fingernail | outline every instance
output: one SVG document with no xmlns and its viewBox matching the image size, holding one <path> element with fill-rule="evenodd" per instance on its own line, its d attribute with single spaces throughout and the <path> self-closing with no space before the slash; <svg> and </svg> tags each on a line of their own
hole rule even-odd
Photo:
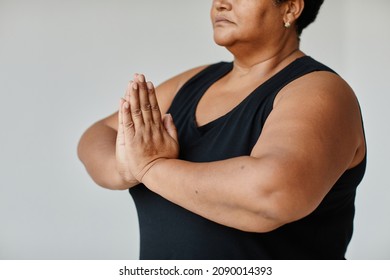
<svg viewBox="0 0 390 280">
<path fill-rule="evenodd" d="M 154 87 L 152 82 L 147 82 L 147 88 L 151 90 L 154 88 L 152 87 Z"/>
<path fill-rule="evenodd" d="M 145 79 L 144 74 L 143 76 L 142 74 L 138 76 L 138 80 L 141 82 L 145 82 Z"/>
<path fill-rule="evenodd" d="M 135 90 L 139 89 L 138 88 L 138 84 L 137 83 L 133 83 L 132 88 Z"/>
<path fill-rule="evenodd" d="M 129 104 L 130 103 L 126 102 L 124 104 L 125 109 L 129 109 Z"/>
</svg>

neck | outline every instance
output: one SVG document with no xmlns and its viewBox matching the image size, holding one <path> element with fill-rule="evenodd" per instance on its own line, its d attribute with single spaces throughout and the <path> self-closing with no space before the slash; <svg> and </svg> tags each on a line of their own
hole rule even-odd
<svg viewBox="0 0 390 280">
<path fill-rule="evenodd" d="M 234 62 L 233 73 L 237 73 L 241 76 L 245 75 L 254 71 L 257 73 L 261 72 L 265 74 L 277 69 L 285 66 L 297 58 L 302 56 L 305 54 L 299 50 L 299 42 L 296 40 L 292 40 L 289 42 L 287 42 L 280 47 L 274 48 L 269 47 L 265 48 L 252 47 L 250 48 L 246 47 L 238 49 L 227 49 L 234 55 Z"/>
</svg>

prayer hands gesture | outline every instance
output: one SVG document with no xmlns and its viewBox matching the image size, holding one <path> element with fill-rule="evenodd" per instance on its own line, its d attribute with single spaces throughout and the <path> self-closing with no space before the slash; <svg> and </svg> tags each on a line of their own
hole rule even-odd
<svg viewBox="0 0 390 280">
<path fill-rule="evenodd" d="M 125 98 L 120 101 L 118 121 L 118 131 L 116 145 L 116 150 L 117 168 L 123 179 L 127 182 L 131 182 L 135 180 L 141 183 L 143 178 L 150 168 L 160 160 L 177 158 L 179 153 L 179 148 L 176 128 L 170 115 L 166 115 L 162 118 L 155 92 L 154 85 L 150 82 L 146 82 L 145 76 L 136 74 L 133 81 L 129 83 Z"/>
</svg>

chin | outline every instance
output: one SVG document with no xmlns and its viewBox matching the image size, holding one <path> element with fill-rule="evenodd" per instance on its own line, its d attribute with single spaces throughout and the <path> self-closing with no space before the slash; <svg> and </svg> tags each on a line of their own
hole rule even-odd
<svg viewBox="0 0 390 280">
<path fill-rule="evenodd" d="M 232 45 L 234 41 L 230 38 L 226 36 L 219 36 L 215 34 L 214 35 L 214 41 L 217 45 L 225 47 L 231 46 Z"/>
</svg>

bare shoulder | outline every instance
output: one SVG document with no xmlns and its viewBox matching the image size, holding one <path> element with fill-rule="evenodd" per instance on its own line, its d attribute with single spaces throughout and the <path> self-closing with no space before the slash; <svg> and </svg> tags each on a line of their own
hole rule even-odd
<svg viewBox="0 0 390 280">
<path fill-rule="evenodd" d="M 294 81 L 281 90 L 274 103 L 275 110 L 280 106 L 295 106 L 300 107 L 300 111 L 303 117 L 306 113 L 316 119 L 324 121 L 334 122 L 334 130 L 338 128 L 342 129 L 343 125 L 347 125 L 361 136 L 362 128 L 360 107 L 356 95 L 348 83 L 339 76 L 331 72 L 323 71 L 318 71 L 306 75 Z"/>
<path fill-rule="evenodd" d="M 172 102 L 172 101 L 176 94 L 183 85 L 194 76 L 200 72 L 209 65 L 204 65 L 202 66 L 196 67 L 181 73 L 167 80 L 161 84 L 156 88 L 156 92 L 161 112 L 166 113 L 169 108 Z"/>
<path fill-rule="evenodd" d="M 273 109 L 265 122 L 262 132 L 253 150 L 251 155 L 266 162 L 271 174 L 276 174 L 274 186 L 282 193 L 286 195 L 284 201 L 289 207 L 285 213 L 295 213 L 289 218 L 294 219 L 303 217 L 315 209 L 338 179 L 344 172 L 360 163 L 365 155 L 365 145 L 359 105 L 354 92 L 344 80 L 335 74 L 328 72 L 315 72 L 297 79 L 283 88 L 275 100 Z M 294 203 L 290 202 L 290 197 L 294 197 Z M 293 208 L 297 210 L 294 212 L 288 210 Z"/>
<path fill-rule="evenodd" d="M 359 103 L 351 87 L 339 76 L 330 72 L 320 71 L 308 74 L 292 82 L 282 89 L 274 102 L 274 107 L 263 129 L 263 139 L 269 140 L 264 142 L 274 146 L 278 143 L 282 146 L 286 143 L 277 136 L 284 134 L 292 140 L 297 141 L 293 146 L 308 150 L 309 145 L 317 153 L 322 152 L 325 158 L 317 157 L 324 161 L 329 160 L 329 162 L 340 161 L 340 171 L 354 167 L 363 160 L 365 153 L 365 140 Z M 307 157 L 313 155 L 309 153 Z M 288 149 L 290 147 L 282 147 Z"/>
<path fill-rule="evenodd" d="M 339 76 L 331 72 L 323 71 L 317 71 L 303 76 L 290 83 L 282 90 L 275 100 L 275 106 L 284 99 L 296 99 L 302 98 L 310 100 L 313 98 L 324 98 L 324 106 L 327 101 L 335 101 L 337 104 L 343 105 L 347 105 L 353 109 L 358 109 L 358 103 L 355 94 L 350 86 Z M 336 105 L 335 109 L 338 109 Z"/>
<path fill-rule="evenodd" d="M 285 87 L 275 99 L 274 108 L 281 116 L 285 114 L 293 114 L 300 121 L 309 125 L 314 125 L 316 130 L 321 129 L 328 134 L 329 139 L 335 139 L 334 143 L 342 143 L 350 149 L 354 155 L 353 159 L 348 167 L 352 167 L 361 161 L 365 153 L 365 146 L 363 129 L 360 108 L 356 95 L 348 83 L 339 76 L 331 72 L 323 71 L 318 71 L 306 75 L 294 81 Z M 296 110 L 296 112 L 289 112 L 289 108 Z"/>
</svg>

